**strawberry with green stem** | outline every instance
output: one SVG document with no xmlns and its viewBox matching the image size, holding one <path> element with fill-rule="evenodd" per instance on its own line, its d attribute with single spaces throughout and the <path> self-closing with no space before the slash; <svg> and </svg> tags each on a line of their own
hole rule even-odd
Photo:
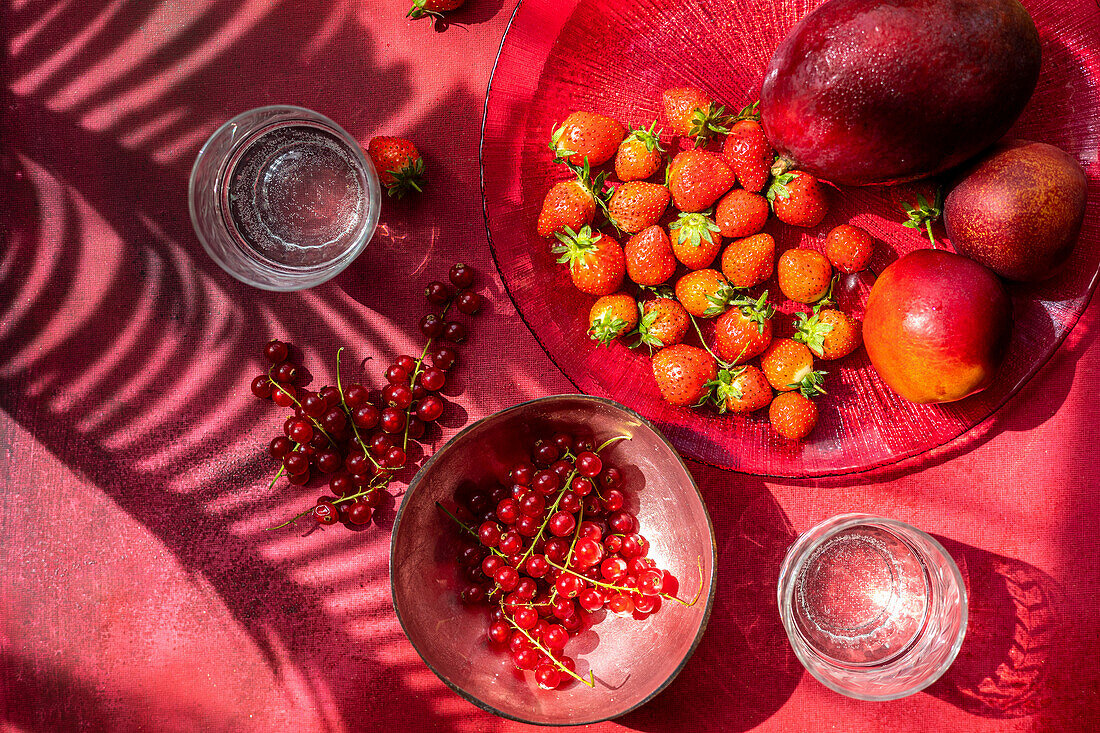
<svg viewBox="0 0 1100 733">
<path fill-rule="evenodd" d="M 619 180 L 624 182 L 647 179 L 659 169 L 666 149 L 661 145 L 660 137 L 661 131 L 656 129 L 657 121 L 655 119 L 648 129 L 643 127 L 635 129 L 631 128 L 628 134 L 619 145 L 614 162 L 615 173 Z"/>
<path fill-rule="evenodd" d="M 807 397 L 812 397 L 826 393 L 822 386 L 827 372 L 813 370 L 813 354 L 806 345 L 787 338 L 779 338 L 773 340 L 761 356 L 760 366 L 772 387 L 781 392 L 798 391 Z"/>
<path fill-rule="evenodd" d="M 932 245 L 936 248 L 936 242 L 932 227 L 933 222 L 942 216 L 944 200 L 943 187 L 937 186 L 935 192 L 933 203 L 930 204 L 923 194 L 918 193 L 915 204 L 903 201 L 900 202 L 900 206 L 908 218 L 903 224 L 904 227 L 916 229 L 924 228 Z"/>
<path fill-rule="evenodd" d="M 675 257 L 688 268 L 694 270 L 706 268 L 711 265 L 721 249 L 721 238 L 720 229 L 716 223 L 704 213 L 683 213 L 674 221 L 669 224 L 669 232 Z"/>
<path fill-rule="evenodd" d="M 605 171 L 593 177 L 588 162 L 580 167 L 571 167 L 575 174 L 575 178 L 555 183 L 545 197 L 537 222 L 537 232 L 539 236 L 548 237 L 569 228 L 576 231 L 592 223 L 598 205 L 603 205 L 602 193 L 607 175 Z"/>
<path fill-rule="evenodd" d="M 671 296 L 660 296 L 639 305 L 639 318 L 636 332 L 638 339 L 630 348 L 636 348 L 644 344 L 648 347 L 651 356 L 655 350 L 681 343 L 687 332 L 690 322 L 690 316 L 681 304 Z"/>
<path fill-rule="evenodd" d="M 599 298 L 590 310 L 588 332 L 591 338 L 603 345 L 608 345 L 611 341 L 630 332 L 639 324 L 639 307 L 636 301 L 631 295 L 624 293 L 616 293 Z"/>
<path fill-rule="evenodd" d="M 422 192 L 425 171 L 424 160 L 414 144 L 410 141 L 402 138 L 390 136 L 376 136 L 368 143 L 368 154 L 378 173 L 380 183 L 386 190 L 389 196 L 401 198 L 411 191 Z"/>
<path fill-rule="evenodd" d="M 797 313 L 796 332 L 792 337 L 795 341 L 805 344 L 814 355 L 825 360 L 835 360 L 848 355 L 861 345 L 861 330 L 860 323 L 849 315 L 837 309 L 829 307 L 824 308 L 819 304 L 813 308 L 812 315 L 801 312 Z"/>
<path fill-rule="evenodd" d="M 721 315 L 740 297 L 736 290 L 730 285 L 722 273 L 712 269 L 701 269 L 687 273 L 677 281 L 674 291 L 676 298 L 693 317 L 711 318 Z"/>
<path fill-rule="evenodd" d="M 555 234 L 560 243 L 553 248 L 553 252 L 560 255 L 558 263 L 568 264 L 574 285 L 581 291 L 598 297 L 611 294 L 618 290 L 622 283 L 626 268 L 624 252 L 616 240 L 602 234 L 594 232 L 586 225 L 578 232 L 569 228 L 563 233 Z"/>
<path fill-rule="evenodd" d="M 549 146 L 554 155 L 554 162 L 563 162 L 576 166 L 583 166 L 586 160 L 592 166 L 601 165 L 615 156 L 619 145 L 626 135 L 626 129 L 617 121 L 605 115 L 584 111 L 575 111 L 568 116 L 561 125 L 552 132 Z"/>
<path fill-rule="evenodd" d="M 719 317 L 715 324 L 715 346 L 718 354 L 731 364 L 742 363 L 764 352 L 772 341 L 774 308 L 768 301 L 768 293 L 766 290 L 757 300 L 747 297 L 738 298 L 724 314 Z"/>
<path fill-rule="evenodd" d="M 412 6 L 405 16 L 411 19 L 420 19 L 426 17 L 432 17 L 438 19 L 443 19 L 442 13 L 454 10 L 462 6 L 466 0 L 413 0 Z"/>
</svg>

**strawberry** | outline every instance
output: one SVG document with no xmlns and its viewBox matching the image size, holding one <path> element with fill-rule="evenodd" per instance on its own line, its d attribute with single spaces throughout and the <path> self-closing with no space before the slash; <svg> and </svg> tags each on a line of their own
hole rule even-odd
<svg viewBox="0 0 1100 733">
<path fill-rule="evenodd" d="M 825 373 L 813 370 L 813 355 L 805 345 L 788 338 L 779 338 L 772 341 L 761 357 L 760 366 L 772 387 L 781 392 L 786 391 L 797 390 L 809 397 L 824 392 L 821 386 Z"/>
<path fill-rule="evenodd" d="M 943 187 L 931 181 L 924 181 L 889 187 L 891 200 L 908 216 L 902 226 L 915 229 L 924 229 L 931 243 L 935 248 L 936 242 L 933 230 L 933 223 L 942 216 L 944 201 Z"/>
<path fill-rule="evenodd" d="M 442 18 L 442 13 L 445 12 L 455 10 L 464 4 L 465 0 L 413 0 L 412 6 L 405 16 L 412 19 L 418 19 L 430 16 L 437 18 Z"/>
<path fill-rule="evenodd" d="M 618 186 L 612 195 L 608 205 L 608 215 L 614 225 L 622 231 L 633 234 L 657 223 L 667 207 L 670 199 L 669 190 L 662 185 L 640 181 L 629 181 Z"/>
<path fill-rule="evenodd" d="M 609 161 L 616 153 L 620 143 L 626 135 L 626 130 L 621 124 L 611 118 L 601 114 L 583 111 L 577 111 L 570 114 L 558 128 L 554 130 L 551 136 L 550 148 L 555 157 L 555 162 L 566 162 L 575 166 L 582 166 L 586 161 L 593 167 Z"/>
<path fill-rule="evenodd" d="M 814 428 L 818 419 L 818 409 L 813 400 L 798 392 L 785 392 L 778 395 L 771 403 L 769 410 L 769 420 L 773 428 L 782 436 L 791 440 L 800 440 L 806 437 Z"/>
<path fill-rule="evenodd" d="M 690 325 L 690 316 L 681 304 L 673 298 L 659 297 L 640 304 L 640 318 L 637 328 L 639 339 L 632 347 L 636 347 L 644 344 L 649 347 L 651 354 L 655 348 L 659 349 L 681 343 L 687 332 Z"/>
<path fill-rule="evenodd" d="M 615 175 L 623 182 L 646 179 L 653 175 L 660 167 L 665 150 L 660 143 L 660 131 L 655 130 L 657 122 L 655 119 L 649 128 L 632 129 L 618 147 L 614 163 Z"/>
<path fill-rule="evenodd" d="M 578 232 L 567 228 L 565 233 L 555 234 L 560 243 L 552 249 L 559 255 L 558 263 L 568 263 L 574 285 L 583 292 L 597 296 L 608 295 L 618 290 L 622 283 L 625 272 L 625 258 L 621 247 L 613 238 L 594 232 L 587 225 Z"/>
<path fill-rule="evenodd" d="M 733 125 L 723 144 L 722 156 L 734 171 L 743 188 L 747 191 L 757 193 L 763 190 L 770 175 L 770 170 L 775 158 L 775 151 L 769 143 L 759 122 L 754 119 L 744 119 Z"/>
<path fill-rule="evenodd" d="M 719 315 L 727 310 L 729 306 L 737 297 L 735 292 L 720 272 L 712 269 L 701 269 L 687 273 L 675 283 L 675 296 L 690 314 L 697 317 L 711 318 Z"/>
<path fill-rule="evenodd" d="M 674 135 L 694 137 L 698 145 L 715 133 L 724 134 L 728 132 L 727 122 L 728 118 L 724 113 L 724 108 L 715 104 L 707 93 L 697 88 L 688 86 L 669 89 L 662 94 L 665 113 Z"/>
<path fill-rule="evenodd" d="M 832 268 L 828 259 L 818 251 L 806 249 L 792 249 L 783 253 L 779 260 L 776 268 L 779 286 L 784 295 L 791 300 L 803 303 L 813 303 L 825 296 L 829 289 L 832 275 Z"/>
<path fill-rule="evenodd" d="M 794 226 L 813 227 L 821 223 L 828 211 L 828 201 L 824 185 L 810 174 L 800 171 L 793 171 L 777 175 L 768 190 L 767 196 L 777 217 L 783 222 Z"/>
<path fill-rule="evenodd" d="M 718 202 L 715 217 L 723 236 L 729 238 L 737 238 L 746 237 L 760 232 L 764 227 L 770 212 L 766 197 L 736 187 L 728 193 Z"/>
<path fill-rule="evenodd" d="M 550 190 L 544 200 L 537 224 L 537 232 L 539 236 L 548 237 L 569 228 L 577 232 L 583 227 L 592 223 L 597 207 L 597 193 L 602 187 L 605 174 L 598 175 L 594 181 L 590 176 L 587 164 L 577 174 L 576 178 L 556 183 Z"/>
<path fill-rule="evenodd" d="M 709 267 L 716 257 L 721 248 L 721 238 L 717 224 L 701 213 L 686 213 L 681 215 L 668 226 L 673 251 L 677 259 L 690 269 L 695 270 Z"/>
<path fill-rule="evenodd" d="M 853 352 L 862 343 L 860 322 L 839 310 L 832 308 L 821 309 L 818 305 L 811 316 L 801 311 L 797 314 L 796 333 L 791 338 L 806 345 L 813 354 L 822 359 L 833 360 L 841 358 Z"/>
<path fill-rule="evenodd" d="M 719 413 L 731 412 L 735 414 L 748 414 L 768 405 L 772 400 L 773 392 L 764 374 L 756 366 L 746 365 L 733 369 L 721 369 L 711 384 L 713 391 L 713 400 L 718 406 Z"/>
<path fill-rule="evenodd" d="M 377 136 L 368 143 L 368 153 L 378 173 L 380 184 L 386 188 L 388 195 L 400 198 L 412 190 L 421 192 L 424 181 L 424 161 L 414 144 L 406 139 L 387 136 Z"/>
<path fill-rule="evenodd" d="M 840 225 L 830 230 L 826 237 L 825 246 L 825 254 L 832 264 L 840 271 L 849 274 L 866 269 L 872 256 L 874 241 L 871 235 L 861 228 L 849 225 Z"/>
<path fill-rule="evenodd" d="M 592 307 L 589 314 L 589 327 L 588 332 L 591 338 L 604 345 L 634 329 L 638 323 L 639 315 L 639 306 L 633 297 L 628 294 L 621 292 L 600 297 Z"/>
<path fill-rule="evenodd" d="M 708 383 L 717 376 L 718 367 L 714 357 L 703 349 L 685 344 L 676 344 L 660 350 L 653 356 L 652 364 L 655 380 L 662 397 L 670 404 L 677 406 L 686 406 L 699 404 L 708 394 Z"/>
<path fill-rule="evenodd" d="M 640 286 L 655 286 L 664 283 L 675 271 L 677 263 L 670 240 L 662 227 L 653 225 L 632 236 L 627 242 L 624 248 L 627 273 L 631 280 Z"/>
<path fill-rule="evenodd" d="M 731 242 L 722 254 L 721 267 L 723 273 L 734 287 L 747 288 L 760 284 L 769 278 L 774 270 L 775 258 L 775 240 L 770 234 L 762 233 Z"/>
<path fill-rule="evenodd" d="M 733 171 L 719 155 L 703 150 L 693 149 L 681 152 L 674 157 L 667 171 L 667 184 L 676 207 L 683 212 L 699 212 L 710 207 L 735 184 L 736 177 Z"/>
<path fill-rule="evenodd" d="M 774 308 L 767 301 L 767 291 L 757 300 L 743 298 L 734 302 L 732 307 L 719 317 L 715 324 L 715 345 L 718 356 L 726 362 L 733 364 L 743 363 L 764 352 L 772 341 Z"/>
</svg>

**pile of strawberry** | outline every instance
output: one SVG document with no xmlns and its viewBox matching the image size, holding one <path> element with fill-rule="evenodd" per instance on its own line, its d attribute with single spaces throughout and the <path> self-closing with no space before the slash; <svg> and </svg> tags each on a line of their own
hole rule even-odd
<svg viewBox="0 0 1100 733">
<path fill-rule="evenodd" d="M 550 136 L 554 162 L 566 165 L 573 177 L 555 184 L 546 195 L 537 223 L 538 235 L 554 239 L 553 251 L 568 268 L 575 288 L 597 298 L 589 313 L 589 336 L 604 345 L 622 337 L 649 347 L 656 384 L 664 400 L 677 406 L 715 405 L 719 412 L 746 414 L 768 407 L 769 420 L 778 433 L 794 441 L 805 437 L 818 421 L 815 398 L 823 394 L 824 371 L 815 369 L 814 359 L 840 359 L 861 346 L 860 323 L 833 302 L 834 269 L 849 274 L 867 268 L 873 249 L 872 236 L 857 227 L 842 224 L 828 233 L 822 252 L 807 248 L 789 249 L 776 260 L 776 239 L 764 230 L 772 216 L 784 225 L 809 228 L 819 226 L 828 211 L 827 187 L 806 172 L 788 169 L 766 140 L 754 103 L 731 116 L 699 88 L 683 87 L 666 90 L 661 97 L 676 152 L 666 164 L 667 149 L 657 124 L 629 129 L 603 114 L 576 110 Z M 763 286 L 775 275 L 782 295 L 797 304 L 792 338 L 773 338 L 775 308 Z M 716 319 L 710 344 L 695 319 Z M 700 346 L 687 344 L 694 326 Z M 605 227 L 594 228 L 598 213 Z M 663 170 L 663 183 L 651 180 Z"/>
</svg>

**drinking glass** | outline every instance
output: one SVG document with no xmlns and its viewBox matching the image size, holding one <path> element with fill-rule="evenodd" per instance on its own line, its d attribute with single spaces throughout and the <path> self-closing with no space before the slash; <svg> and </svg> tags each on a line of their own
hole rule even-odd
<svg viewBox="0 0 1100 733">
<path fill-rule="evenodd" d="M 779 613 L 795 653 L 810 673 L 828 687 L 843 694 L 863 700 L 890 700 L 912 694 L 930 685 L 948 669 L 960 649 L 966 631 L 967 603 L 963 581 L 957 566 L 945 549 L 931 536 L 901 521 L 861 514 L 834 516 L 802 534 L 788 551 L 781 567 L 778 592 Z"/>
<path fill-rule="evenodd" d="M 318 285 L 342 271 L 360 254 L 375 232 L 380 204 L 380 188 L 375 168 L 352 137 L 329 118 L 298 106 L 276 105 L 249 110 L 233 118 L 217 129 L 201 148 L 192 169 L 189 188 L 189 208 L 194 228 L 204 248 L 222 268 L 243 282 L 265 290 L 294 291 Z"/>
</svg>

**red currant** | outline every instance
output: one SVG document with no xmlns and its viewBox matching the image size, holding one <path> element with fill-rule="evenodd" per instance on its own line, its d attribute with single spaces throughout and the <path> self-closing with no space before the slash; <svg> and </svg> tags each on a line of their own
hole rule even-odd
<svg viewBox="0 0 1100 733">
<path fill-rule="evenodd" d="M 544 556 L 539 554 L 532 554 L 526 562 L 524 568 L 528 575 L 534 578 L 540 578 L 546 575 L 550 568 L 549 564 Z"/>
<path fill-rule="evenodd" d="M 621 593 L 616 593 L 607 601 L 606 606 L 609 611 L 618 615 L 628 615 L 632 613 L 634 609 L 634 604 L 630 597 Z"/>
<path fill-rule="evenodd" d="M 539 662 L 539 653 L 533 649 L 522 649 L 513 654 L 513 660 L 517 668 L 524 670 L 530 670 L 535 669 Z"/>
<path fill-rule="evenodd" d="M 518 502 L 511 498 L 504 498 L 497 503 L 496 512 L 496 518 L 502 523 L 508 525 L 514 525 L 519 515 Z"/>
<path fill-rule="evenodd" d="M 330 479 L 329 483 L 330 491 L 337 496 L 341 497 L 349 495 L 355 491 L 355 487 L 349 475 L 345 473 L 334 474 Z"/>
<path fill-rule="evenodd" d="M 551 624 L 542 636 L 542 642 L 550 650 L 555 651 L 563 649 L 568 641 L 568 633 L 560 625 Z"/>
<path fill-rule="evenodd" d="M 561 574 L 557 580 L 555 586 L 559 596 L 570 599 L 577 596 L 584 586 L 584 581 L 572 574 Z"/>
<path fill-rule="evenodd" d="M 577 566 L 581 568 L 588 568 L 602 561 L 604 553 L 602 545 L 597 541 L 587 537 L 583 537 L 578 539 L 574 549 L 574 561 Z"/>
<path fill-rule="evenodd" d="M 296 390 L 292 385 L 280 385 L 279 388 L 273 388 L 272 395 L 272 399 L 275 404 L 280 407 L 290 407 L 295 404 Z"/>
<path fill-rule="evenodd" d="M 381 426 L 384 431 L 392 434 L 401 431 L 405 427 L 406 419 L 405 413 L 400 409 L 396 407 L 387 407 L 382 411 L 380 422 Z"/>
<path fill-rule="evenodd" d="M 485 590 L 481 585 L 471 584 L 462 590 L 460 594 L 460 598 L 463 603 L 469 605 L 476 605 L 484 601 L 485 597 Z"/>
<path fill-rule="evenodd" d="M 432 365 L 445 371 L 449 370 L 457 363 L 458 354 L 453 348 L 446 346 L 439 346 L 432 354 L 431 360 Z"/>
<path fill-rule="evenodd" d="M 307 444 L 313 437 L 314 430 L 312 424 L 307 420 L 300 418 L 294 418 L 291 422 L 288 433 L 288 437 L 295 442 L 299 444 Z"/>
<path fill-rule="evenodd" d="M 402 409 L 408 408 L 413 401 L 412 392 L 409 386 L 403 383 L 390 383 L 383 390 L 383 397 L 387 404 Z"/>
<path fill-rule="evenodd" d="M 507 644 L 511 634 L 511 627 L 505 621 L 495 621 L 490 624 L 488 631 L 488 637 L 491 643 L 498 646 L 503 646 Z"/>
<path fill-rule="evenodd" d="M 332 502 L 326 500 L 322 500 L 313 508 L 313 518 L 320 524 L 330 525 L 335 523 L 338 519 L 338 513 L 335 506 Z"/>
<path fill-rule="evenodd" d="M 520 514 L 517 518 L 515 524 L 515 529 L 522 537 L 531 538 L 535 537 L 538 533 L 540 524 L 538 518 L 524 514 Z"/>
<path fill-rule="evenodd" d="M 324 413 L 319 420 L 322 427 L 327 431 L 331 433 L 340 433 L 346 426 L 347 420 L 344 412 L 340 408 L 334 407 Z"/>
<path fill-rule="evenodd" d="M 349 474 L 356 475 L 371 475 L 373 463 L 362 453 L 355 452 L 348 455 L 345 461 L 345 467 Z"/>
<path fill-rule="evenodd" d="M 463 291 L 458 294 L 455 303 L 455 307 L 461 312 L 468 315 L 476 314 L 480 310 L 482 303 L 480 295 L 471 291 Z"/>
<path fill-rule="evenodd" d="M 607 488 L 616 488 L 622 485 L 622 473 L 618 468 L 610 467 L 604 470 L 599 477 L 601 485 Z"/>
<path fill-rule="evenodd" d="M 539 664 L 535 670 L 534 677 L 537 684 L 541 689 L 551 690 L 555 689 L 561 684 L 562 678 L 560 670 L 551 663 Z"/>
<path fill-rule="evenodd" d="M 318 393 L 319 396 L 324 399 L 328 407 L 334 407 L 340 403 L 340 394 L 336 387 L 330 386 L 324 386 Z"/>
<path fill-rule="evenodd" d="M 456 263 L 451 269 L 449 273 L 449 278 L 451 282 L 456 288 L 463 289 L 467 289 L 473 285 L 475 274 L 473 268 L 461 263 Z"/>
<path fill-rule="evenodd" d="M 397 365 L 393 365 L 385 372 L 384 376 L 387 381 L 392 384 L 400 383 L 406 385 L 409 381 L 409 372 Z"/>
<path fill-rule="evenodd" d="M 614 512 L 621 510 L 625 502 L 625 498 L 622 492 L 616 489 L 611 489 L 604 492 L 601 505 L 605 511 Z"/>
<path fill-rule="evenodd" d="M 620 557 L 613 556 L 605 559 L 600 566 L 601 574 L 605 580 L 613 581 L 626 575 L 628 568 L 626 560 Z"/>
<path fill-rule="evenodd" d="M 557 563 L 561 563 L 568 552 L 569 544 L 567 541 L 558 538 L 554 538 L 547 541 L 544 546 L 544 553 L 548 560 L 551 560 Z"/>
<path fill-rule="evenodd" d="M 286 455 L 283 459 L 283 464 L 288 474 L 295 475 L 301 474 L 309 470 L 309 459 L 303 452 L 293 452 Z"/>
<path fill-rule="evenodd" d="M 410 355 L 402 355 L 395 358 L 394 365 L 404 369 L 408 374 L 412 374 L 416 369 L 419 360 Z"/>
<path fill-rule="evenodd" d="M 539 441 L 532 453 L 532 458 L 535 464 L 543 466 L 549 466 L 559 459 L 561 452 L 553 443 Z"/>
<path fill-rule="evenodd" d="M 422 438 L 426 429 L 426 424 L 421 418 L 415 415 L 413 415 L 408 417 L 407 424 L 407 434 L 410 439 L 414 440 L 418 440 Z"/>
<path fill-rule="evenodd" d="M 608 522 L 609 527 L 613 532 L 625 535 L 634 531 L 635 527 L 635 521 L 633 515 L 623 511 L 617 511 L 610 515 Z"/>
<path fill-rule="evenodd" d="M 486 576 L 492 577 L 498 569 L 504 566 L 505 564 L 502 558 L 497 555 L 491 554 L 486 556 L 485 556 L 480 565 L 481 569 Z"/>
<path fill-rule="evenodd" d="M 438 337 L 443 334 L 444 326 L 444 322 L 439 316 L 433 313 L 429 313 L 422 318 L 419 324 L 419 329 L 424 337 L 431 339 Z"/>
<path fill-rule="evenodd" d="M 291 452 L 293 446 L 290 440 L 284 436 L 277 436 L 269 442 L 268 451 L 271 456 L 276 459 L 281 459 Z"/>
<path fill-rule="evenodd" d="M 509 478 L 513 483 L 525 486 L 529 486 L 533 478 L 535 470 L 532 464 L 526 462 L 522 462 L 512 466 L 509 472 Z"/>
<path fill-rule="evenodd" d="M 298 370 L 295 364 L 284 362 L 274 369 L 273 376 L 276 381 L 285 384 L 291 383 L 298 377 Z"/>
<path fill-rule="evenodd" d="M 516 609 L 513 619 L 517 626 L 526 630 L 530 629 L 537 625 L 539 619 L 536 611 L 529 606 L 523 606 Z"/>
<path fill-rule="evenodd" d="M 435 366 L 431 366 L 424 369 L 419 378 L 420 384 L 427 390 L 433 392 L 439 391 L 445 385 L 446 379 L 446 372 L 440 368 Z"/>
<path fill-rule="evenodd" d="M 538 492 L 547 496 L 554 494 L 561 486 L 561 478 L 556 472 L 549 470 L 543 470 L 536 473 L 531 486 Z"/>
<path fill-rule="evenodd" d="M 549 519 L 548 528 L 550 533 L 557 537 L 563 537 L 572 533 L 576 526 L 575 516 L 566 511 L 558 511 Z"/>
<path fill-rule="evenodd" d="M 450 289 L 445 283 L 438 281 L 434 281 L 429 283 L 425 290 L 425 295 L 429 301 L 438 304 L 445 304 L 451 299 L 451 293 Z"/>
<path fill-rule="evenodd" d="M 577 600 L 582 609 L 590 613 L 600 610 L 604 604 L 603 596 L 600 592 L 593 588 L 587 588 L 578 594 Z"/>
<path fill-rule="evenodd" d="M 656 595 L 648 596 L 637 596 L 633 599 L 635 612 L 646 614 L 651 613 L 659 608 L 661 601 L 660 596 Z"/>
<path fill-rule="evenodd" d="M 453 343 L 462 343 L 466 341 L 468 337 L 468 329 L 461 323 L 452 321 L 445 323 L 442 333 L 442 337 L 446 340 Z"/>
<path fill-rule="evenodd" d="M 438 395 L 430 394 L 422 399 L 418 404 L 416 410 L 417 417 L 426 422 L 432 422 L 438 419 L 442 414 L 444 410 L 444 401 Z"/>
<path fill-rule="evenodd" d="M 322 473 L 331 473 L 339 469 L 343 463 L 343 461 L 339 453 L 334 450 L 326 450 L 316 454 L 315 461 L 318 468 Z"/>
<path fill-rule="evenodd" d="M 600 474 L 603 468 L 602 460 L 596 453 L 588 451 L 584 451 L 577 456 L 577 462 L 576 462 L 578 473 L 582 476 L 589 478 L 595 477 Z"/>
<path fill-rule="evenodd" d="M 533 578 L 521 576 L 514 592 L 519 598 L 530 601 L 534 597 L 537 591 L 537 584 Z"/>
<path fill-rule="evenodd" d="M 369 396 L 369 390 L 362 385 L 356 383 L 348 386 L 344 391 L 344 401 L 349 409 L 353 410 L 367 403 Z"/>
<path fill-rule="evenodd" d="M 287 479 L 290 484 L 297 486 L 303 486 L 308 483 L 311 477 L 311 473 L 308 469 L 308 463 L 306 470 L 298 474 L 288 474 Z"/>
<path fill-rule="evenodd" d="M 351 502 L 348 508 L 348 520 L 351 524 L 360 525 L 364 525 L 370 522 L 373 511 L 371 507 L 360 499 Z"/>
<path fill-rule="evenodd" d="M 581 510 L 581 499 L 574 493 L 570 491 L 566 491 L 562 496 L 559 502 L 559 506 L 562 510 L 571 514 L 575 514 Z"/>
<path fill-rule="evenodd" d="M 265 375 L 261 375 L 254 378 L 250 386 L 251 391 L 257 398 L 266 399 L 271 397 L 273 389 L 269 378 Z"/>
<path fill-rule="evenodd" d="M 505 565 L 497 569 L 493 577 L 498 586 L 504 591 L 507 592 L 514 590 L 519 581 L 519 575 L 515 568 Z"/>
<path fill-rule="evenodd" d="M 507 555 L 513 554 L 519 551 L 522 547 L 523 542 L 521 537 L 516 531 L 509 531 L 502 534 L 498 543 L 498 549 L 503 553 Z"/>
<path fill-rule="evenodd" d="M 652 568 L 641 572 L 638 576 L 638 586 L 639 590 L 643 595 L 650 596 L 658 595 L 662 592 L 663 586 L 663 572 Z"/>
<path fill-rule="evenodd" d="M 286 360 L 289 355 L 289 348 L 286 344 L 278 340 L 271 340 L 265 347 L 264 352 L 267 359 L 274 364 L 278 364 Z"/>
<path fill-rule="evenodd" d="M 479 539 L 484 546 L 492 548 L 496 547 L 501 537 L 501 529 L 496 523 L 487 521 L 480 526 L 478 533 Z"/>
<path fill-rule="evenodd" d="M 405 451 L 395 445 L 383 456 L 380 462 L 386 467 L 395 469 L 404 466 L 407 458 Z"/>
<path fill-rule="evenodd" d="M 364 404 L 354 409 L 352 413 L 352 421 L 357 427 L 369 430 L 377 426 L 380 418 L 380 412 L 377 407 L 369 404 Z"/>
</svg>

